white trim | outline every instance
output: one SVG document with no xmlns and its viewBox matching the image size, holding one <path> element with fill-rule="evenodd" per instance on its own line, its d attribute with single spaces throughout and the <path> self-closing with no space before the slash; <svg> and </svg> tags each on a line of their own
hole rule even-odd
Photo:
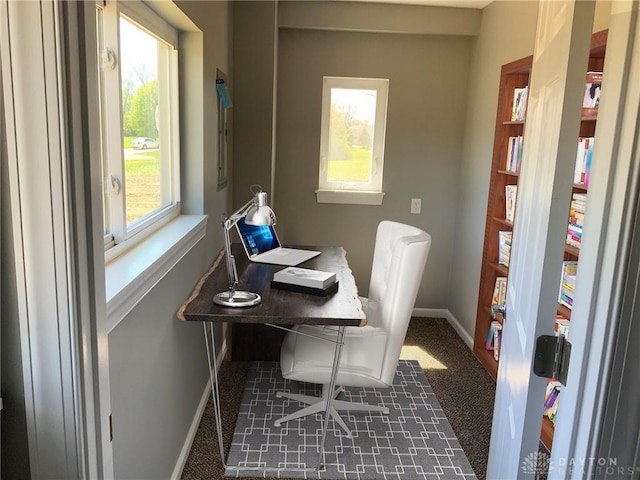
<svg viewBox="0 0 640 480">
<path fill-rule="evenodd" d="M 170 45 L 176 50 L 178 47 L 178 34 L 175 28 L 171 25 L 163 18 L 141 1 L 127 1 L 125 2 L 119 2 L 119 12 L 126 16 L 127 18 L 146 30 L 151 35 Z"/>
<path fill-rule="evenodd" d="M 177 31 L 142 2 L 109 2 L 104 7 L 97 5 L 101 21 L 96 35 L 101 52 L 110 51 L 116 58 L 115 63 L 103 62 L 100 82 L 102 134 L 104 175 L 104 191 L 106 207 L 105 229 L 112 234 L 117 245 L 123 244 L 140 234 L 147 235 L 152 231 L 147 228 L 155 224 L 179 213 L 180 184 L 179 113 L 177 107 L 179 103 L 179 77 L 177 55 Z M 121 41 L 121 23 L 123 19 L 134 27 L 148 34 L 158 41 L 158 69 L 157 73 L 159 110 L 167 112 L 160 117 L 159 135 L 163 140 L 159 155 L 161 173 L 160 196 L 161 207 L 130 223 L 127 217 L 126 197 L 127 185 L 125 169 L 125 152 L 123 147 L 122 74 L 119 58 L 123 56 Z M 116 253 L 112 253 L 105 260 L 110 260 Z"/>
<path fill-rule="evenodd" d="M 317 203 L 349 204 L 370 205 L 382 205 L 383 198 L 386 193 L 382 192 L 345 191 L 326 190 L 316 190 L 317 199 Z"/>
<path fill-rule="evenodd" d="M 445 318 L 456 331 L 461 338 L 470 349 L 473 350 L 473 338 L 464 328 L 453 314 L 447 309 L 414 308 L 413 312 L 413 316 L 419 317 L 438 318 Z"/>
<path fill-rule="evenodd" d="M 333 77 L 324 76 L 323 81 L 321 112 L 320 152 L 318 184 L 319 190 L 331 190 L 367 192 L 381 192 L 382 188 L 388 99 L 389 79 L 374 78 Z M 364 90 L 376 92 L 373 125 L 371 152 L 371 169 L 369 181 L 355 183 L 342 181 L 328 181 L 329 146 L 331 134 L 332 98 L 334 89 L 359 91 Z"/>
<path fill-rule="evenodd" d="M 131 236 L 121 243 L 116 244 L 112 234 L 110 243 L 105 245 L 104 258 L 107 265 L 121 255 L 133 248 L 139 243 L 142 242 L 156 231 L 173 221 L 180 216 L 180 204 L 173 204 L 161 211 L 157 212 L 146 219 L 132 231 Z"/>
<path fill-rule="evenodd" d="M 79 167 L 85 152 L 79 147 L 84 131 L 75 125 L 81 102 L 77 97 L 69 98 L 70 93 L 79 83 L 79 63 L 66 58 L 77 46 L 77 15 L 73 5 L 49 0 L 40 2 L 0 2 L 0 53 L 6 137 L 7 184 L 10 188 L 13 247 L 19 336 L 14 340 L 20 347 L 22 359 L 21 371 L 24 384 L 24 404 L 30 473 L 35 478 L 93 478 L 97 475 L 96 428 L 93 407 L 93 364 L 87 345 L 92 345 L 91 324 L 94 313 L 90 304 L 90 267 L 86 265 L 87 235 L 83 228 L 86 220 L 82 192 L 78 190 L 76 180 L 84 178 Z"/>
<path fill-rule="evenodd" d="M 109 333 L 124 317 L 166 274 L 193 246 L 205 236 L 207 217 L 202 215 L 182 215 L 110 263 L 106 267 L 106 286 L 107 316 L 106 328 Z"/>
<path fill-rule="evenodd" d="M 191 425 L 172 474 L 170 478 L 173 480 L 179 480 L 182 476 L 183 471 L 194 441 L 197 431 L 199 427 L 207 404 L 211 396 L 211 381 L 208 379 L 205 388 Z M 216 358 L 218 368 L 217 375 L 227 351 L 226 337 Z"/>
</svg>

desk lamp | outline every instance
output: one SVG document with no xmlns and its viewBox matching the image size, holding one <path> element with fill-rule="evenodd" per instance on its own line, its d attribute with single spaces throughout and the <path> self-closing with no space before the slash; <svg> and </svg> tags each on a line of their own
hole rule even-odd
<svg viewBox="0 0 640 480">
<path fill-rule="evenodd" d="M 224 233 L 225 245 L 226 264 L 229 284 L 229 290 L 215 295 L 213 300 L 216 304 L 228 307 L 245 307 L 257 305 L 261 302 L 261 298 L 259 294 L 247 291 L 237 291 L 238 279 L 235 259 L 232 254 L 229 231 L 233 228 L 240 219 L 244 217 L 247 224 L 252 225 L 274 225 L 276 222 L 276 217 L 273 211 L 267 204 L 267 193 L 262 191 L 260 185 L 253 185 L 250 190 L 253 194 L 253 198 L 229 217 L 226 217 L 222 224 Z"/>
</svg>

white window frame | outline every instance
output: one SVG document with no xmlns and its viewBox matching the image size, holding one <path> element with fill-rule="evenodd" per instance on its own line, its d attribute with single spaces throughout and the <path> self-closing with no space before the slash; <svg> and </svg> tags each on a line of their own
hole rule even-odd
<svg viewBox="0 0 640 480">
<path fill-rule="evenodd" d="M 320 153 L 317 199 L 318 203 L 340 203 L 381 205 L 384 194 L 382 190 L 384 164 L 384 156 L 388 98 L 389 79 L 341 77 L 324 76 L 323 81 Z M 332 88 L 364 90 L 376 90 L 376 107 L 372 149 L 371 181 L 367 183 L 329 182 L 327 178 L 328 168 L 328 158 L 331 99 Z"/>
<path fill-rule="evenodd" d="M 103 171 L 103 193 L 105 200 L 105 257 L 108 262 L 175 218 L 180 214 L 180 173 L 178 55 L 177 45 L 178 32 L 152 10 L 141 2 L 98 2 L 96 4 L 98 24 L 103 44 L 99 46 L 100 80 Z M 171 50 L 166 67 L 159 69 L 159 74 L 168 73 L 160 84 L 169 86 L 168 91 L 162 92 L 160 99 L 166 106 L 163 111 L 170 111 L 163 128 L 168 134 L 163 136 L 163 143 L 160 153 L 163 178 L 170 178 L 161 185 L 163 199 L 168 199 L 166 206 L 127 226 L 125 196 L 124 159 L 122 138 L 123 124 L 121 78 L 119 68 L 120 55 L 119 28 L 121 15 L 169 46 Z"/>
</svg>

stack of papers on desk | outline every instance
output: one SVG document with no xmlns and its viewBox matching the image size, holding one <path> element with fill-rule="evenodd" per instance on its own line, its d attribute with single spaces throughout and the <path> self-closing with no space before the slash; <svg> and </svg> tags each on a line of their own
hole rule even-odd
<svg viewBox="0 0 640 480">
<path fill-rule="evenodd" d="M 288 267 L 275 273 L 273 278 L 272 287 L 277 288 L 307 293 L 324 295 L 335 292 L 337 288 L 336 274 L 335 273 L 296 267 Z"/>
</svg>

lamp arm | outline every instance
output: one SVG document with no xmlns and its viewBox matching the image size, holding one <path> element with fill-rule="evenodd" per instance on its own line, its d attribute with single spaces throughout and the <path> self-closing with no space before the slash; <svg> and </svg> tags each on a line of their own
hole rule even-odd
<svg viewBox="0 0 640 480">
<path fill-rule="evenodd" d="M 237 271 L 235 261 L 235 259 L 232 254 L 231 247 L 229 231 L 227 228 L 224 228 L 225 248 L 225 252 L 227 271 L 229 287 L 229 292 L 235 292 L 235 288 L 238 283 Z"/>
<path fill-rule="evenodd" d="M 225 231 L 230 230 L 244 215 L 249 208 L 255 201 L 252 199 L 249 201 L 235 212 L 229 216 L 225 218 L 223 223 Z"/>
<path fill-rule="evenodd" d="M 239 282 L 238 280 L 237 271 L 235 260 L 231 250 L 231 244 L 229 231 L 233 228 L 246 212 L 250 206 L 254 203 L 253 199 L 249 201 L 239 209 L 224 220 L 223 225 L 225 245 L 225 252 L 229 287 L 229 291 L 233 293 Z"/>
</svg>

